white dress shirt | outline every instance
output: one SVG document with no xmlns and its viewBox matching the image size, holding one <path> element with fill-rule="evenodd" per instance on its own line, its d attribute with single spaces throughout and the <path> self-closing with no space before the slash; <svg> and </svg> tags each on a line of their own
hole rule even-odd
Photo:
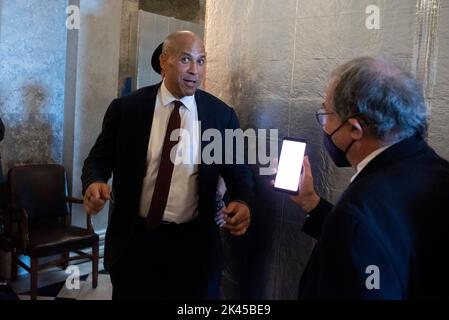
<svg viewBox="0 0 449 320">
<path fill-rule="evenodd" d="M 377 149 L 364 158 L 359 164 L 357 164 L 356 172 L 352 177 L 350 181 L 353 182 L 354 180 L 358 175 L 368 164 L 371 161 L 378 155 L 384 151 L 392 145 L 392 144 L 385 146 L 378 149 Z"/>
<path fill-rule="evenodd" d="M 177 151 L 178 160 L 183 156 L 189 155 L 189 160 L 180 161 L 175 161 L 166 207 L 162 220 L 170 222 L 183 223 L 193 220 L 198 214 L 198 167 L 200 152 L 200 128 L 198 124 L 198 117 L 196 101 L 194 96 L 186 96 L 179 100 L 183 103 L 179 110 L 181 121 L 181 128 L 187 136 L 181 135 L 181 140 L 178 144 Z M 147 161 L 147 169 L 143 184 L 142 192 L 140 202 L 140 217 L 147 217 L 153 194 L 158 171 L 159 169 L 162 150 L 169 119 L 174 107 L 173 101 L 177 100 L 168 90 L 163 82 L 157 94 L 148 148 Z"/>
</svg>

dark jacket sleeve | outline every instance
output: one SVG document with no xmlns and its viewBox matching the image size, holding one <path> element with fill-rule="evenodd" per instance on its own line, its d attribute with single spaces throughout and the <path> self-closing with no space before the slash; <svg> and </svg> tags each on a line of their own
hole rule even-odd
<svg viewBox="0 0 449 320">
<path fill-rule="evenodd" d="M 232 164 L 226 164 L 226 160 L 222 166 L 221 173 L 226 185 L 230 201 L 242 201 L 249 205 L 250 210 L 253 208 L 254 202 L 253 186 L 254 184 L 251 170 L 245 160 L 243 164 L 238 164 L 236 160 L 236 154 L 237 148 L 234 140 L 233 151 L 233 159 Z M 231 108 L 231 114 L 229 122 L 227 126 L 228 129 L 239 129 L 240 127 L 235 111 Z"/>
<path fill-rule="evenodd" d="M 384 245 L 380 240 L 379 235 L 375 233 L 375 229 L 370 226 L 370 222 L 361 220 L 362 215 L 355 206 L 348 205 L 337 207 L 327 219 L 321 236 L 316 246 L 307 271 L 300 293 L 301 299 L 348 299 L 352 300 L 365 299 L 404 299 L 407 295 L 401 283 L 401 278 Z"/>
<path fill-rule="evenodd" d="M 0 140 L 1 142 L 4 138 L 5 128 L 3 123 L 0 117 Z"/>
<path fill-rule="evenodd" d="M 111 103 L 106 112 L 102 126 L 102 130 L 84 163 L 81 177 L 83 188 L 83 194 L 90 184 L 97 181 L 107 182 L 110 178 L 112 173 L 115 157 L 115 149 L 119 118 L 119 100 L 116 99 Z"/>
<path fill-rule="evenodd" d="M 326 218 L 329 213 L 333 208 L 332 204 L 326 200 L 321 197 L 318 205 L 314 209 L 309 212 L 308 217 L 305 222 L 303 226 L 302 231 L 314 238 L 317 239 L 319 238 L 321 233 L 322 227 Z"/>
</svg>

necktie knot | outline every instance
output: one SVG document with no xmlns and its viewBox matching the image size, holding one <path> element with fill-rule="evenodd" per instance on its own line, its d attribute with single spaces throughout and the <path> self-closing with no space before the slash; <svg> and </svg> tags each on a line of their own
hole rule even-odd
<svg viewBox="0 0 449 320">
<path fill-rule="evenodd" d="M 179 110 L 180 108 L 183 104 L 180 100 L 174 100 L 174 106 L 175 106 L 174 110 Z"/>
</svg>

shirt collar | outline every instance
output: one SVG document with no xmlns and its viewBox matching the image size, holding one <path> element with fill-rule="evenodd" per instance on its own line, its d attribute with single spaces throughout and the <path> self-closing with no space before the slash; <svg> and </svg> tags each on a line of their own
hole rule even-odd
<svg viewBox="0 0 449 320">
<path fill-rule="evenodd" d="M 357 165 L 356 172 L 352 177 L 350 181 L 353 182 L 355 179 L 359 174 L 368 164 L 371 161 L 377 156 L 391 146 L 393 144 L 390 144 L 388 145 L 377 149 L 372 152 L 367 156 L 358 164 Z"/>
<path fill-rule="evenodd" d="M 165 84 L 165 80 L 164 80 L 161 85 L 160 93 L 163 106 L 167 106 L 171 104 L 172 102 L 176 100 L 180 100 L 183 104 L 187 110 L 192 111 L 195 105 L 195 97 L 194 95 L 190 96 L 185 96 L 180 99 L 175 98 L 170 92 L 167 88 Z"/>
</svg>

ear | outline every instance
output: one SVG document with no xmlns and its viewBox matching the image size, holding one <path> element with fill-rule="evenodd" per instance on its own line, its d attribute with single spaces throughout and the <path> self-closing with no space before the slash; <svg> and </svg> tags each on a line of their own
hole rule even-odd
<svg viewBox="0 0 449 320">
<path fill-rule="evenodd" d="M 159 61 L 161 68 L 161 69 L 163 73 L 166 67 L 167 59 L 167 55 L 164 53 L 162 53 L 159 57 Z"/>
<path fill-rule="evenodd" d="M 365 134 L 363 127 L 361 123 L 358 119 L 354 118 L 350 118 L 349 120 L 348 118 L 348 122 L 351 126 L 351 135 L 354 140 L 359 140 L 363 138 Z"/>
</svg>

